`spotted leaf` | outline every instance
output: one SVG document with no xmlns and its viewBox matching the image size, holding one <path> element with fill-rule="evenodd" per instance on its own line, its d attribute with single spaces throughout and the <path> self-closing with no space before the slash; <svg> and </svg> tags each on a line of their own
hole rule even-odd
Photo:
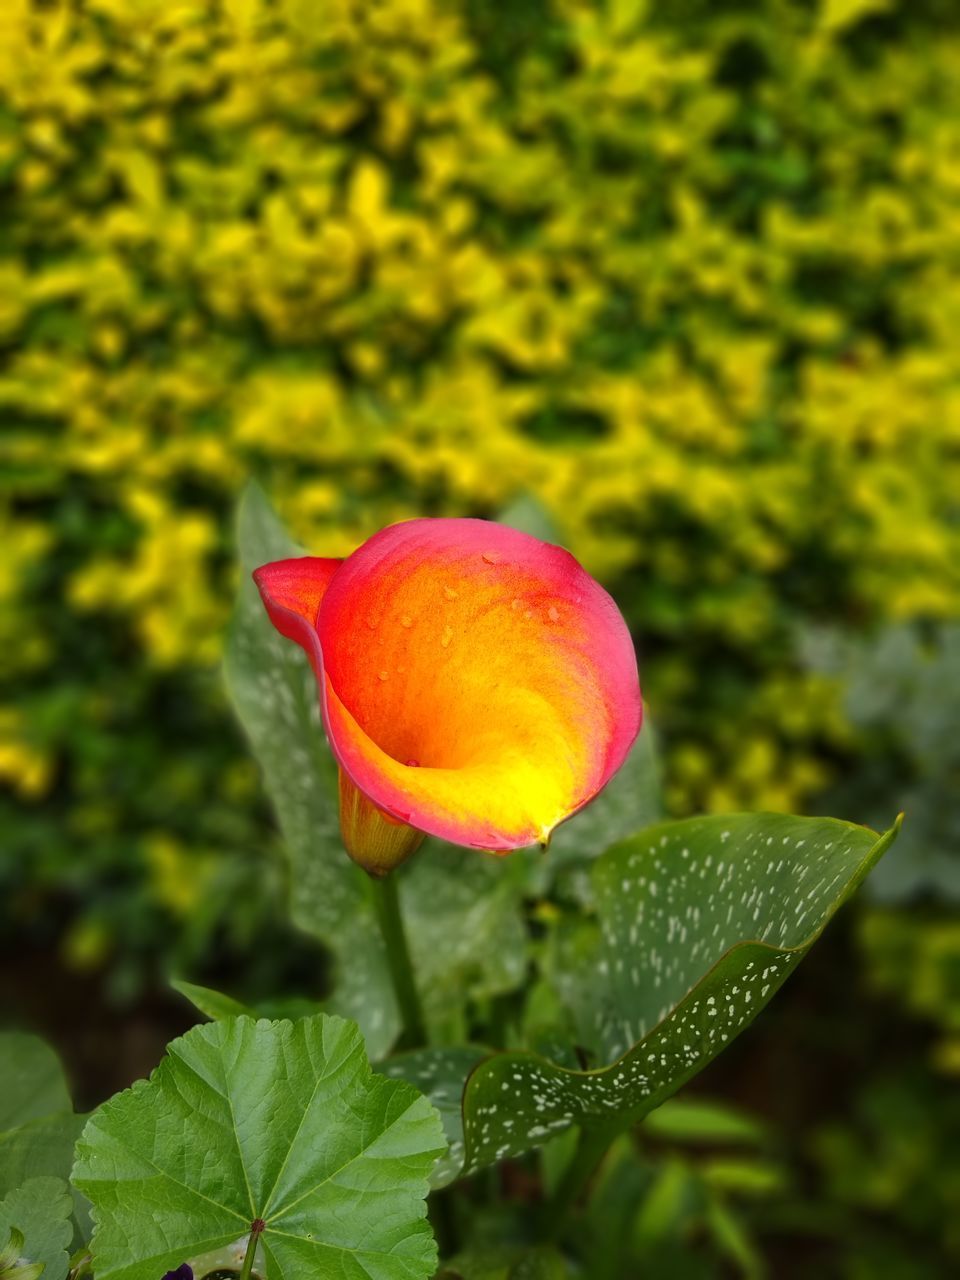
<svg viewBox="0 0 960 1280">
<path fill-rule="evenodd" d="M 597 924 L 578 931 L 571 945 L 562 946 L 554 977 L 571 1012 L 581 1044 L 597 1066 L 576 1071 L 529 1052 L 496 1053 L 479 1063 L 466 1080 L 462 1105 L 466 1170 L 521 1153 L 576 1125 L 618 1131 L 638 1121 L 706 1065 L 752 1020 L 807 952 L 841 903 L 852 893 L 895 837 L 897 826 L 883 836 L 839 821 L 770 815 L 739 815 L 660 824 L 618 845 L 600 857 L 592 868 Z"/>
</svg>

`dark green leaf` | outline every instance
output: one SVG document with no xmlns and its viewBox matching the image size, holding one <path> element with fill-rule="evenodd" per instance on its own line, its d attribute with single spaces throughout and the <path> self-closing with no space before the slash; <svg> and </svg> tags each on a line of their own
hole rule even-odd
<svg viewBox="0 0 960 1280">
<path fill-rule="evenodd" d="M 0 1134 L 0 1196 L 30 1178 L 41 1175 L 68 1178 L 72 1164 L 74 1144 L 82 1129 L 85 1117 L 62 1111 Z"/>
<path fill-rule="evenodd" d="M 253 1016 L 255 1011 L 229 995 L 207 987 L 174 978 L 170 983 L 171 987 L 184 997 L 201 1013 L 213 1020 L 245 1015 Z"/>
<path fill-rule="evenodd" d="M 399 872 L 399 894 L 419 988 L 422 993 L 428 1020 L 442 1019 L 462 1006 L 466 994 L 483 999 L 519 988 L 526 978 L 528 955 L 528 934 L 519 903 L 524 889 L 522 864 L 432 840 Z"/>
<path fill-rule="evenodd" d="M 458 1255 L 440 1274 L 437 1280 L 566 1280 L 569 1272 L 561 1254 L 549 1245 L 528 1250 L 512 1248 L 471 1250 Z"/>
<path fill-rule="evenodd" d="M 69 1257 L 68 1249 L 73 1233 L 71 1218 L 73 1203 L 68 1187 L 63 1180 L 53 1177 L 39 1177 L 28 1180 L 20 1187 L 8 1193 L 0 1203 L 0 1244 L 6 1243 L 13 1232 L 19 1233 L 18 1243 L 20 1265 L 41 1264 L 44 1280 L 64 1280 L 67 1274 Z M 22 1274 L 16 1266 L 9 1272 L 19 1278 Z"/>
<path fill-rule="evenodd" d="M 61 1066 L 53 1050 L 36 1036 L 16 1032 L 0 1033 L 0 1133 L 22 1125 L 55 1112 L 72 1110 L 72 1103 Z"/>
<path fill-rule="evenodd" d="M 74 1144 L 83 1126 L 84 1118 L 74 1114 L 62 1069 L 53 1051 L 37 1037 L 18 1033 L 0 1033 L 0 1114 L 8 1127 L 0 1129 L 0 1197 L 17 1188 L 29 1179 L 40 1178 L 68 1179 L 73 1160 Z M 86 1207 L 81 1197 L 75 1195 L 75 1210 L 81 1231 L 87 1227 Z"/>
<path fill-rule="evenodd" d="M 676 1143 L 715 1143 L 745 1145 L 757 1145 L 764 1137 L 764 1127 L 753 1117 L 729 1105 L 695 1098 L 667 1100 L 644 1120 L 644 1131 L 650 1135 Z"/>
<path fill-rule="evenodd" d="M 79 1142 L 74 1181 L 92 1201 L 96 1226 L 93 1243 L 97 1280 L 151 1280 L 196 1256 L 241 1240 L 257 1217 L 267 1223 L 260 1245 L 269 1280 L 300 1280 L 307 1275 L 335 1275 L 346 1280 L 424 1280 L 436 1265 L 436 1252 L 423 1206 L 430 1168 L 445 1148 L 440 1120 L 427 1101 L 406 1083 L 373 1074 L 357 1027 L 338 1018 L 318 1015 L 295 1022 L 256 1022 L 246 1017 L 199 1025 L 169 1046 L 168 1055 L 152 1077 L 106 1102 L 90 1119 Z"/>
</svg>

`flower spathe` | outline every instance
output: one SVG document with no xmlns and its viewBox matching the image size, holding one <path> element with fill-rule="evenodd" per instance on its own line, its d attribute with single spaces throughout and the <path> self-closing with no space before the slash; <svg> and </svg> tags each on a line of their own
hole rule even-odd
<svg viewBox="0 0 960 1280">
<path fill-rule="evenodd" d="M 499 524 L 475 519 L 416 519 L 381 530 L 342 562 L 308 556 L 266 564 L 253 574 L 277 630 L 304 647 L 317 675 L 324 726 L 341 771 L 341 823 L 350 856 L 374 874 L 383 874 L 412 853 L 425 833 L 497 853 L 548 840 L 553 829 L 594 797 L 622 764 L 640 728 L 642 708 L 635 655 L 628 630 L 613 600 L 565 550 Z"/>
</svg>

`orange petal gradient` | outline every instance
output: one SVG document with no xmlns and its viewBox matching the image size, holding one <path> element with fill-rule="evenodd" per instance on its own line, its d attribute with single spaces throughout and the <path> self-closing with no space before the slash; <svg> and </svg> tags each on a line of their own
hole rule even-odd
<svg viewBox="0 0 960 1280">
<path fill-rule="evenodd" d="M 458 844 L 500 852 L 547 840 L 553 829 L 596 795 L 622 764 L 639 730 L 642 710 L 635 655 L 625 623 L 611 598 L 566 551 L 501 525 L 473 519 L 420 519 L 394 525 L 375 535 L 342 563 L 309 557 L 266 564 L 254 575 L 275 626 L 308 651 L 319 681 L 324 722 L 336 759 L 357 788 L 392 819 Z"/>
</svg>

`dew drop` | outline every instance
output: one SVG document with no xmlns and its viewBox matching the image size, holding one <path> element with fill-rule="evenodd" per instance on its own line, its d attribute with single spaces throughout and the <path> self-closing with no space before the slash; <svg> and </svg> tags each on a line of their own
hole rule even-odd
<svg viewBox="0 0 960 1280">
<path fill-rule="evenodd" d="M 410 629 L 413 625 L 413 618 L 408 615 L 402 615 L 400 619 L 401 626 Z"/>
<path fill-rule="evenodd" d="M 530 609 L 526 609 L 523 615 L 525 619 L 529 619 L 533 617 L 533 611 Z"/>
<path fill-rule="evenodd" d="M 491 565 L 495 565 L 501 562 L 502 557 L 499 552 L 493 551 L 484 551 L 482 554 L 482 559 L 487 563 Z"/>
<path fill-rule="evenodd" d="M 458 598 L 458 592 L 450 586 L 445 586 L 443 590 L 444 595 L 447 600 L 454 600 Z"/>
<path fill-rule="evenodd" d="M 378 673 L 378 678 L 382 681 L 386 681 L 389 677 L 389 672 L 386 670 L 380 670 Z"/>
<path fill-rule="evenodd" d="M 419 767 L 420 763 L 417 759 L 413 758 L 408 758 L 405 762 L 406 767 L 415 768 Z"/>
<path fill-rule="evenodd" d="M 449 645 L 453 637 L 453 629 L 449 626 L 445 627 L 441 637 L 441 643 L 442 647 L 447 648 Z"/>
<path fill-rule="evenodd" d="M 559 621 L 560 615 L 558 610 L 555 606 L 551 606 L 548 611 L 548 617 L 550 621 L 555 622 Z"/>
<path fill-rule="evenodd" d="M 522 602 L 520 598 L 514 598 L 511 602 L 511 609 L 515 611 L 520 610 L 522 606 Z"/>
</svg>

